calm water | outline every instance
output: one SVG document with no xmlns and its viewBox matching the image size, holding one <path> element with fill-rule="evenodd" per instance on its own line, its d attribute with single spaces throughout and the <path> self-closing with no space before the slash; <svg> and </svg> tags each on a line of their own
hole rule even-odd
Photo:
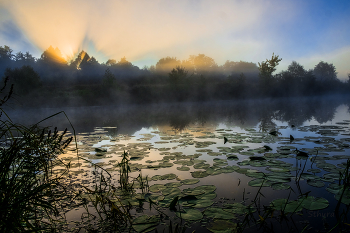
<svg viewBox="0 0 350 233">
<path fill-rule="evenodd" d="M 339 182 L 336 176 L 344 167 L 346 160 L 350 155 L 350 126 L 349 101 L 338 99 L 297 99 L 299 100 L 224 102 L 216 102 L 201 104 L 178 104 L 168 105 L 89 107 L 58 109 L 47 109 L 7 110 L 13 121 L 25 124 L 33 124 L 48 116 L 64 110 L 75 129 L 80 155 L 105 168 L 113 175 L 115 184 L 118 185 L 118 170 L 115 165 L 120 162 L 123 151 L 128 151 L 131 161 L 132 177 L 136 178 L 141 172 L 143 177 L 148 177 L 150 187 L 155 184 L 165 184 L 160 190 L 150 189 L 149 193 L 158 197 L 159 205 L 165 208 L 174 196 L 184 196 L 192 192 L 191 188 L 207 185 L 215 185 L 215 195 L 206 206 L 197 208 L 189 203 L 184 202 L 182 208 L 199 210 L 205 216 L 191 227 L 200 232 L 205 232 L 212 217 L 209 210 L 227 208 L 227 204 L 240 203 L 248 206 L 255 197 L 259 188 L 259 175 L 251 174 L 263 172 L 272 176 L 261 191 L 260 205 L 270 205 L 271 201 L 290 196 L 290 200 L 297 200 L 300 195 L 309 191 L 309 196 L 325 198 L 328 202 L 328 207 L 312 211 L 305 208 L 294 217 L 295 223 L 294 228 L 301 231 L 308 223 L 311 231 L 324 228 L 320 221 L 333 226 L 336 222 L 334 211 L 336 203 L 335 194 L 326 189 Z M 72 168 L 78 175 L 76 181 L 89 186 L 94 168 L 84 162 L 82 167 Z M 62 113 L 45 121 L 41 125 L 57 126 L 62 131 L 66 126 L 72 134 L 72 129 L 67 118 Z M 74 151 L 60 156 L 70 162 L 76 163 Z M 157 214 L 145 208 L 141 211 L 135 207 L 133 214 Z M 181 183 L 181 181 L 198 179 L 197 183 L 189 185 Z M 307 158 L 297 157 L 297 150 L 308 153 Z M 107 153 L 96 155 L 95 148 L 107 149 Z M 72 219 L 76 219 L 81 210 L 68 214 Z M 298 184 L 294 181 L 303 172 Z M 255 227 L 246 231 L 256 231 Z M 169 187 L 174 189 L 168 193 Z M 265 159 L 259 161 L 256 157 Z M 130 198 L 137 204 L 137 200 Z M 174 217 L 175 213 L 168 213 Z"/>
</svg>

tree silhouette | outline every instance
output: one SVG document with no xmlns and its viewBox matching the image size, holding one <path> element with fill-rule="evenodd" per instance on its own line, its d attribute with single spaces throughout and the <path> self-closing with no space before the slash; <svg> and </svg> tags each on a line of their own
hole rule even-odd
<svg viewBox="0 0 350 233">
<path fill-rule="evenodd" d="M 185 61 L 183 61 L 182 66 L 183 66 L 187 69 L 194 72 L 194 74 L 199 75 L 203 75 L 207 72 L 212 71 L 216 71 L 216 70 L 218 67 L 214 60 L 214 59 L 204 55 L 205 54 L 198 54 L 197 56 L 193 55 L 190 55 L 189 59 Z"/>
<path fill-rule="evenodd" d="M 335 81 L 337 77 L 337 74 L 335 66 L 326 62 L 321 61 L 315 66 L 314 70 L 314 74 L 317 80 L 318 79 L 320 81 Z"/>
<path fill-rule="evenodd" d="M 273 90 L 274 81 L 272 73 L 276 70 L 276 67 L 282 59 L 277 55 L 277 56 L 273 54 L 270 60 L 266 59 L 267 60 L 260 63 L 258 63 L 259 70 L 260 84 L 261 90 L 265 95 L 270 93 L 270 95 L 272 90 Z"/>
<path fill-rule="evenodd" d="M 21 68 L 17 68 L 11 69 L 12 68 L 7 68 L 5 72 L 5 76 L 10 77 L 10 83 L 14 84 L 14 93 L 18 94 L 19 95 L 24 95 L 29 93 L 30 92 L 35 90 L 41 86 L 41 81 L 39 75 L 34 70 L 31 66 L 22 66 Z"/>
<path fill-rule="evenodd" d="M 125 55 L 116 65 L 120 67 L 126 68 L 131 67 L 133 67 L 132 63 L 126 60 Z"/>
<path fill-rule="evenodd" d="M 157 63 L 155 67 L 157 72 L 162 73 L 167 73 L 178 66 L 180 66 L 182 62 L 174 57 L 169 57 L 169 56 L 165 58 L 161 58 Z"/>
<path fill-rule="evenodd" d="M 40 58 L 40 61 L 43 62 L 47 63 L 51 63 L 51 65 L 56 63 L 57 64 L 62 64 L 66 65 L 67 63 L 67 62 L 63 57 L 61 52 L 56 46 L 55 50 L 51 45 L 48 49 L 43 52 Z"/>
<path fill-rule="evenodd" d="M 169 74 L 169 79 L 170 77 L 171 82 L 178 82 L 183 80 L 187 77 L 188 71 L 186 71 L 184 67 L 178 66 L 172 70 Z"/>
<path fill-rule="evenodd" d="M 106 63 L 107 66 L 113 66 L 117 64 L 116 60 L 114 59 L 108 59 L 108 61 Z"/>
<path fill-rule="evenodd" d="M 6 62 L 11 61 L 14 57 L 13 53 L 12 55 L 13 50 L 8 46 L 6 45 L 2 46 L 4 47 L 0 46 L 0 61 L 2 62 Z"/>
</svg>

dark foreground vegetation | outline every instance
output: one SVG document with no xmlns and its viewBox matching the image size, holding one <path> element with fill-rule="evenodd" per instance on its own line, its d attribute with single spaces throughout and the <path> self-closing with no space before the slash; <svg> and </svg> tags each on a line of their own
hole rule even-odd
<svg viewBox="0 0 350 233">
<path fill-rule="evenodd" d="M 155 66 L 140 68 L 133 65 L 124 57 L 118 62 L 111 58 L 105 63 L 100 64 L 94 57 L 90 57 L 85 51 L 80 52 L 76 58 L 68 62 L 63 58 L 59 49 L 51 47 L 44 52 L 39 59 L 35 58 L 28 52 L 24 54 L 20 51 L 16 54 L 7 46 L 2 46 L 0 50 L 0 72 L 3 78 L 9 77 L 9 83 L 15 84 L 13 97 L 25 105 L 39 106 L 94 105 L 140 103 L 162 103 L 190 101 L 195 102 L 213 100 L 228 100 L 237 99 L 293 97 L 338 94 L 348 94 L 350 89 L 350 81 L 345 82 L 338 80 L 336 69 L 333 64 L 321 61 L 311 70 L 305 70 L 302 65 L 294 61 L 289 66 L 287 70 L 279 73 L 275 73 L 277 66 L 282 59 L 273 54 L 271 58 L 258 64 L 242 61 L 237 62 L 227 61 L 223 66 L 218 66 L 213 59 L 203 54 L 189 56 L 188 60 L 181 61 L 172 57 L 161 58 Z"/>
</svg>

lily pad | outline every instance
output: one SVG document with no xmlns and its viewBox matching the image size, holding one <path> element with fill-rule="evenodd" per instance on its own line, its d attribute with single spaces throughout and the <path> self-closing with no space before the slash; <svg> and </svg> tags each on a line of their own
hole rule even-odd
<svg viewBox="0 0 350 233">
<path fill-rule="evenodd" d="M 249 185 L 253 187 L 269 187 L 271 184 L 271 182 L 265 179 L 253 179 L 255 180 L 250 180 L 252 181 L 248 182 L 248 186 Z"/>
<path fill-rule="evenodd" d="M 198 199 L 196 200 L 191 200 L 187 202 L 190 204 L 195 204 L 191 207 L 196 208 L 205 208 L 210 206 L 214 204 L 214 201 L 212 201 L 209 199 Z"/>
<path fill-rule="evenodd" d="M 301 206 L 306 209 L 311 210 L 320 210 L 325 208 L 328 207 L 329 203 L 328 200 L 325 199 L 321 197 L 317 198 L 318 197 L 309 196 L 308 197 L 304 199 L 300 199 L 301 202 L 302 200 Z"/>
<path fill-rule="evenodd" d="M 212 232 L 217 233 L 236 233 L 237 231 L 237 223 L 235 223 L 228 221 L 217 219 L 212 222 L 210 227 L 206 228 Z"/>
<path fill-rule="evenodd" d="M 189 171 L 190 169 L 190 168 L 186 166 L 181 166 L 183 167 L 177 167 L 177 170 L 182 171 Z"/>
<path fill-rule="evenodd" d="M 219 219 L 232 219 L 236 218 L 235 214 L 231 213 L 220 208 L 209 207 L 204 211 L 204 215 L 210 218 Z"/>
<path fill-rule="evenodd" d="M 277 190 L 285 190 L 290 188 L 290 185 L 283 183 L 274 183 L 276 184 L 272 184 L 271 187 L 272 189 Z"/>
<path fill-rule="evenodd" d="M 204 192 L 205 193 L 210 193 L 216 190 L 216 187 L 213 185 L 200 185 L 202 186 L 198 186 L 193 189 L 195 190 L 199 190 Z"/>
<path fill-rule="evenodd" d="M 307 184 L 311 186 L 318 187 L 322 187 L 326 184 L 322 181 L 320 180 L 307 180 Z"/>
<path fill-rule="evenodd" d="M 287 201 L 289 200 L 282 198 L 284 199 L 277 199 L 273 201 L 272 201 L 270 205 L 276 210 L 282 210 L 286 213 L 288 213 L 302 211 L 302 207 L 300 203 L 300 201 Z"/>
<path fill-rule="evenodd" d="M 203 214 L 198 210 L 194 209 L 187 209 L 185 210 L 183 211 L 185 212 L 176 212 L 176 215 L 181 218 L 187 220 L 193 221 L 197 221 L 203 218 Z"/>
<path fill-rule="evenodd" d="M 152 192 L 159 192 L 167 188 L 166 187 L 164 184 L 153 184 L 155 185 L 151 185 L 149 188 L 149 191 Z"/>
<path fill-rule="evenodd" d="M 232 204 L 226 204 L 224 205 L 225 209 L 225 211 L 227 211 L 235 214 L 242 215 L 249 213 L 252 213 L 256 211 L 254 207 L 250 206 L 246 206 L 240 203 L 234 203 Z"/>
<path fill-rule="evenodd" d="M 183 180 L 179 183 L 182 183 L 184 185 L 190 185 L 195 184 L 199 182 L 199 179 L 186 179 L 184 180 Z"/>
<path fill-rule="evenodd" d="M 210 175 L 205 171 L 193 171 L 195 172 L 191 172 L 192 177 L 195 178 L 202 178 Z"/>
<path fill-rule="evenodd" d="M 133 221 L 133 225 L 132 226 L 135 231 L 140 232 L 148 232 L 153 230 L 158 226 L 159 222 L 159 217 L 155 216 L 151 216 L 143 215 L 139 217 L 134 219 Z"/>
</svg>

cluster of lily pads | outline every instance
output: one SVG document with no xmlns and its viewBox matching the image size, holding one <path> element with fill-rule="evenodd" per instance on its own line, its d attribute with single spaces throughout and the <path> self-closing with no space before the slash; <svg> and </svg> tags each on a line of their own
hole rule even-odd
<svg viewBox="0 0 350 233">
<path fill-rule="evenodd" d="M 208 176 L 219 176 L 223 174 L 236 174 L 246 176 L 249 181 L 239 188 L 243 189 L 247 185 L 259 189 L 267 187 L 273 190 L 287 190 L 295 187 L 295 183 L 311 186 L 313 188 L 321 188 L 326 186 L 325 190 L 333 194 L 335 199 L 346 205 L 350 205 L 350 190 L 341 182 L 347 170 L 347 160 L 350 159 L 349 152 L 350 135 L 349 128 L 350 121 L 343 121 L 333 125 L 323 126 L 317 125 L 305 126 L 294 129 L 295 136 L 285 135 L 279 133 L 290 128 L 286 126 L 275 127 L 266 132 L 260 132 L 256 129 L 247 129 L 236 132 L 231 129 L 218 129 L 211 131 L 204 127 L 196 126 L 179 133 L 154 131 L 136 136 L 121 135 L 113 136 L 108 135 L 108 128 L 96 128 L 95 132 L 77 135 L 79 154 L 104 168 L 108 172 L 117 176 L 119 171 L 118 163 L 121 159 L 121 155 L 124 151 L 128 152 L 130 161 L 129 165 L 131 174 L 135 177 L 142 171 L 143 180 L 147 180 L 148 188 L 146 192 L 137 191 L 132 195 L 121 194 L 123 204 L 136 207 L 145 202 L 149 202 L 165 210 L 174 212 L 178 218 L 191 222 L 203 222 L 211 232 L 223 232 L 236 229 L 239 222 L 243 219 L 245 215 L 255 213 L 257 207 L 244 201 L 228 201 L 219 203 L 215 185 L 202 183 Z M 270 206 L 273 210 L 288 213 L 296 213 L 305 209 L 311 211 L 326 209 L 329 205 L 329 201 L 322 197 L 316 197 L 310 194 L 295 200 L 284 198 L 270 200 Z M 150 231 L 159 226 L 161 219 L 159 215 L 150 216 L 138 213 L 133 220 L 133 229 L 138 232 Z M 78 170 L 81 174 L 93 166 L 89 163 L 80 161 L 84 171 Z M 303 132 L 315 134 L 311 136 L 297 137 Z M 64 159 L 68 160 L 74 156 L 72 152 L 65 155 Z M 159 175 L 147 176 L 151 171 L 159 171 Z M 72 159 L 72 167 L 80 167 L 77 162 Z M 140 185 L 135 182 L 133 187 L 137 190 Z"/>
</svg>

